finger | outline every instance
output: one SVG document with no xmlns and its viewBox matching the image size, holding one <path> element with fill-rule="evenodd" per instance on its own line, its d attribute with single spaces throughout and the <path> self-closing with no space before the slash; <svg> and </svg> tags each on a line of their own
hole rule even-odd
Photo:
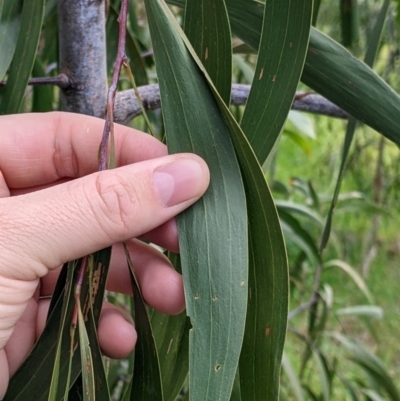
<svg viewBox="0 0 400 401">
<path fill-rule="evenodd" d="M 130 255 L 143 296 L 147 304 L 161 312 L 172 315 L 178 314 L 183 311 L 185 305 L 182 276 L 174 270 L 169 261 L 161 252 L 143 243 L 137 241 L 129 246 Z M 112 269 L 110 273 L 108 286 L 110 290 L 125 293 L 132 293 L 129 273 L 125 256 L 121 245 L 116 245 L 112 258 Z"/>
<path fill-rule="evenodd" d="M 130 315 L 125 311 L 110 304 L 104 303 L 99 322 L 98 333 L 99 344 L 104 354 L 112 358 L 122 358 L 128 356 L 133 350 L 136 343 L 137 335 Z M 37 318 L 37 330 L 36 334 L 38 339 L 45 326 L 50 300 L 40 300 Z"/>
<path fill-rule="evenodd" d="M 144 239 L 172 252 L 179 253 L 178 230 L 175 217 L 162 225 L 158 227 L 143 235 Z"/>
<path fill-rule="evenodd" d="M 38 305 L 35 299 L 31 298 L 21 318 L 17 323 L 11 336 L 5 347 L 5 351 L 7 356 L 10 376 L 13 375 L 29 354 L 36 340 L 36 318 L 38 309 Z"/>
<path fill-rule="evenodd" d="M 125 241 L 150 231 L 169 220 L 196 201 L 206 190 L 209 180 L 209 171 L 203 160 L 192 154 L 178 154 L 142 162 L 112 170 L 94 174 L 51 188 L 25 195 L 3 199 L 0 205 L 0 212 L 9 222 L 0 233 L 0 247 L 8 256 L 7 260 L 16 260 L 18 265 L 3 263 L 0 267 L 0 272 L 6 277 L 13 279 L 34 280 L 47 274 L 48 269 L 54 269 L 69 260 L 76 259 L 116 243 Z"/>
<path fill-rule="evenodd" d="M 99 343 L 102 350 L 108 357 L 117 359 L 127 357 L 133 350 L 135 346 L 137 338 L 137 334 L 130 316 L 127 312 L 116 307 L 110 304 L 104 304 L 99 323 L 98 333 Z"/>
<path fill-rule="evenodd" d="M 141 287 L 142 293 L 147 304 L 161 312 L 172 315 L 180 313 L 185 307 L 182 276 L 174 270 L 169 261 L 163 254 L 153 247 L 137 240 L 128 241 L 128 247 L 131 259 L 134 267 L 135 273 Z M 124 251 L 122 245 L 118 244 L 113 247 L 107 289 L 115 292 L 132 295 L 132 287 L 131 280 Z M 55 284 L 59 274 L 59 269 L 56 269 L 45 276 L 41 281 L 41 297 L 46 297 L 51 295 L 54 289 Z"/>
<path fill-rule="evenodd" d="M 78 114 L 55 112 L 56 113 L 27 114 L 8 116 L 2 116 L 0 132 L 5 131 L 8 135 L 0 135 L 0 147 L 2 156 L 0 160 L 0 167 L 10 188 L 22 188 L 51 183 L 61 178 L 73 178 L 83 176 L 98 170 L 98 151 L 104 125 L 104 120 Z M 119 166 L 167 155 L 167 147 L 151 136 L 142 132 L 116 124 L 115 133 L 116 164 Z"/>
</svg>

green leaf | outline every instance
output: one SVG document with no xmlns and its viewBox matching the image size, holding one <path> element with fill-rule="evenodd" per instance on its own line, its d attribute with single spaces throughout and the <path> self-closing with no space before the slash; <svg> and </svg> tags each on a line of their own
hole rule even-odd
<svg viewBox="0 0 400 401">
<path fill-rule="evenodd" d="M 78 321 L 79 343 L 80 350 L 82 371 L 83 387 L 83 401 L 93 401 L 96 399 L 95 390 L 95 380 L 93 364 L 89 341 L 85 325 L 85 321 L 83 317 L 82 311 L 79 300 L 77 300 L 76 306 L 78 314 Z"/>
<path fill-rule="evenodd" d="M 279 391 L 279 374 L 287 322 L 288 294 L 288 270 L 285 247 L 276 210 L 260 166 L 243 133 L 216 90 L 197 56 L 184 36 L 182 37 L 188 49 L 206 78 L 229 128 L 230 132 L 240 164 L 245 183 L 248 204 L 249 224 L 250 261 L 249 280 L 249 301 L 245 337 L 240 363 L 240 370 L 241 390 L 243 399 L 277 399 Z"/>
<path fill-rule="evenodd" d="M 318 31 L 311 31 L 310 45 L 302 78 L 303 82 L 340 107 L 357 119 L 373 128 L 392 141 L 400 146 L 400 122 L 397 117 L 400 112 L 400 97 L 371 69 L 361 61 L 355 58 L 338 44 Z"/>
<path fill-rule="evenodd" d="M 291 201 L 277 200 L 275 201 L 278 212 L 283 211 L 292 214 L 296 214 L 302 217 L 307 218 L 307 220 L 318 228 L 322 228 L 324 223 L 320 215 L 305 205 L 293 202 Z"/>
<path fill-rule="evenodd" d="M 15 50 L 15 54 L 11 65 L 6 86 L 0 100 L 0 114 L 9 114 L 19 112 L 24 94 L 33 66 L 36 56 L 40 35 L 44 13 L 45 0 L 24 0 L 21 19 L 21 25 Z"/>
<path fill-rule="evenodd" d="M 145 0 L 159 82 L 168 145 L 171 152 L 191 151 L 205 158 L 211 172 L 211 184 L 205 196 L 178 218 L 180 247 L 186 298 L 187 311 L 193 327 L 190 332 L 189 383 L 191 401 L 208 399 L 229 400 L 236 372 L 243 336 L 246 312 L 248 261 L 246 204 L 241 175 L 229 134 L 213 96 L 200 72 L 183 43 L 180 28 L 164 2 Z"/>
<path fill-rule="evenodd" d="M 135 325 L 138 337 L 135 349 L 134 374 L 130 391 L 130 396 L 129 400 L 134 401 L 163 401 L 163 396 L 158 356 L 155 342 L 149 318 L 143 298 L 138 284 L 135 277 L 132 263 L 126 246 L 124 243 L 124 249 L 131 277 L 133 290 L 135 319 Z"/>
<path fill-rule="evenodd" d="M 151 323 L 154 337 L 156 342 L 162 380 L 164 399 L 166 401 L 174 401 L 178 395 L 183 386 L 189 371 L 189 331 L 191 327 L 190 320 L 186 317 L 186 313 L 184 312 L 177 316 L 168 316 L 159 312 L 154 311 L 151 317 Z"/>
<path fill-rule="evenodd" d="M 280 377 L 280 370 L 287 325 L 289 287 L 286 251 L 281 228 L 274 202 L 260 166 L 255 155 L 240 128 L 221 100 L 219 104 L 230 129 L 240 164 L 245 184 L 248 208 L 250 257 L 249 268 L 249 291 L 245 335 L 240 361 L 239 369 L 241 385 L 241 396 L 243 400 L 278 400 Z"/>
<path fill-rule="evenodd" d="M 358 33 L 357 4 L 357 0 L 340 0 L 340 18 L 341 26 L 342 44 L 347 47 L 351 47 L 358 38 Z"/>
<path fill-rule="evenodd" d="M 63 303 L 58 335 L 57 342 L 56 353 L 53 368 L 52 376 L 49 390 L 48 401 L 52 401 L 56 400 L 59 387 L 60 367 L 62 337 L 65 327 L 68 307 L 66 303 Z M 56 301 L 57 302 L 65 290 L 67 297 L 71 297 L 73 286 L 71 285 L 77 264 L 73 262 L 68 262 L 68 268 L 63 268 L 57 283 L 53 297 L 50 305 L 49 312 L 54 309 Z M 70 369 L 68 369 L 67 384 L 68 385 L 70 377 Z M 72 353 L 70 356 L 68 365 L 71 366 Z M 66 325 L 70 328 L 70 323 Z M 74 343 L 72 339 L 70 344 Z M 63 283 L 62 287 L 59 283 Z M 70 349 L 74 347 L 71 346 Z"/>
<path fill-rule="evenodd" d="M 317 22 L 319 12 L 320 8 L 320 7 L 322 0 L 314 0 L 313 9 L 312 25 L 315 26 Z"/>
<path fill-rule="evenodd" d="M 283 229 L 286 235 L 285 236 L 287 240 L 292 242 L 298 245 L 307 255 L 310 260 L 313 264 L 318 263 L 322 263 L 319 255 L 317 246 L 314 240 L 308 231 L 302 227 L 298 220 L 290 214 L 283 209 L 278 209 Z"/>
<path fill-rule="evenodd" d="M 1 53 L 0 62 L 0 80 L 3 80 L 12 60 L 17 43 L 19 30 L 20 30 L 21 18 L 22 0 L 14 0 L 10 1 L 1 1 L 0 16 L 0 55 Z"/>
<path fill-rule="evenodd" d="M 231 82 L 232 70 L 232 59 L 231 36 L 229 21 L 224 0 L 198 0 L 186 2 L 184 31 L 222 98 L 226 104 L 230 103 Z"/>
<path fill-rule="evenodd" d="M 53 111 L 54 89 L 51 85 L 38 85 L 33 87 L 33 93 L 32 112 L 46 112 Z M 46 74 L 45 69 L 39 57 L 36 57 L 32 72 L 32 77 L 44 77 Z"/>
<path fill-rule="evenodd" d="M 249 141 L 260 163 L 264 163 L 276 143 L 291 106 L 303 67 L 308 43 L 312 12 L 312 0 L 270 0 L 265 3 L 264 14 L 255 75 L 251 88 L 242 120 L 241 126 Z"/>
<path fill-rule="evenodd" d="M 183 312 L 177 316 L 169 316 L 161 313 L 154 310 L 151 316 L 151 325 L 157 348 L 162 379 L 164 401 L 174 401 L 177 397 L 185 382 L 189 369 L 189 331 L 191 326 L 190 321 L 185 312 Z M 179 255 L 170 253 L 169 257 L 176 270 L 181 271 L 180 260 Z"/>
</svg>

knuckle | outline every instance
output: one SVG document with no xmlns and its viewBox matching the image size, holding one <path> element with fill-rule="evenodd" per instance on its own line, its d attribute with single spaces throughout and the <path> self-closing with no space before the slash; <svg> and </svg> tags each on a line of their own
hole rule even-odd
<svg viewBox="0 0 400 401">
<path fill-rule="evenodd" d="M 111 235 L 115 234 L 124 236 L 129 233 L 133 219 L 139 206 L 139 201 L 135 191 L 132 190 L 132 187 L 122 176 L 106 171 L 96 176 L 95 185 L 97 197 L 95 202 L 97 211 L 96 216 L 102 228 Z"/>
</svg>

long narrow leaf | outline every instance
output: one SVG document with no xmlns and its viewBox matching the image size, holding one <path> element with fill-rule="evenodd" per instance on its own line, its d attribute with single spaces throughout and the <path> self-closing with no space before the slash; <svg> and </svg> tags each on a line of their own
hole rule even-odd
<svg viewBox="0 0 400 401">
<path fill-rule="evenodd" d="M 185 312 L 183 312 L 177 316 L 169 316 L 161 313 L 154 310 L 151 316 L 151 324 L 157 348 L 162 379 L 164 401 L 174 401 L 177 397 L 183 386 L 188 374 L 189 368 L 189 339 L 190 321 Z M 179 255 L 170 253 L 169 258 L 177 271 L 181 272 L 180 259 Z"/>
<path fill-rule="evenodd" d="M 303 67 L 307 49 L 312 15 L 312 0 L 269 0 L 265 5 L 261 36 L 258 52 L 258 57 L 255 75 L 251 88 L 242 121 L 241 126 L 260 162 L 264 163 L 276 143 L 291 106 Z"/>
<path fill-rule="evenodd" d="M 80 349 L 82 371 L 83 387 L 83 401 L 93 401 L 96 399 L 95 390 L 95 380 L 93 366 L 93 362 L 90 347 L 89 341 L 85 325 L 85 321 L 83 317 L 82 310 L 78 299 L 77 305 L 78 317 L 79 345 Z"/>
<path fill-rule="evenodd" d="M 132 282 L 136 327 L 138 338 L 135 351 L 134 374 L 131 387 L 129 400 L 134 401 L 163 401 L 163 396 L 158 356 L 155 341 L 153 336 L 152 329 L 144 301 L 138 284 L 135 277 L 132 262 L 127 248 L 124 244 L 124 249 L 126 256 Z"/>
<path fill-rule="evenodd" d="M 198 0 L 196 1 L 187 1 L 185 9 L 185 22 L 184 29 L 187 36 L 205 68 L 224 101 L 229 104 L 230 100 L 232 67 L 231 31 L 230 30 L 229 21 L 224 0 Z"/>
<path fill-rule="evenodd" d="M 181 256 L 185 288 L 187 311 L 193 327 L 190 333 L 190 358 L 189 370 L 190 396 L 193 401 L 210 399 L 229 400 L 236 372 L 243 336 L 246 312 L 248 261 L 246 204 L 241 175 L 229 134 L 213 96 L 182 41 L 180 29 L 168 8 L 162 1 L 145 1 L 156 62 L 168 145 L 171 152 L 191 151 L 201 155 L 208 163 L 211 173 L 211 185 L 204 197 L 178 219 Z"/>
<path fill-rule="evenodd" d="M 241 395 L 244 399 L 265 400 L 277 400 L 279 393 L 279 375 L 287 322 L 288 294 L 288 270 L 285 247 L 276 210 L 270 193 L 259 164 L 243 133 L 221 98 L 204 68 L 186 38 L 181 35 L 188 49 L 207 80 L 228 126 L 240 164 L 245 184 L 248 204 L 250 257 L 249 272 L 249 300 L 245 336 L 240 362 Z"/>
<path fill-rule="evenodd" d="M 284 242 L 275 206 L 262 172 L 261 167 L 257 161 L 256 157 L 243 133 L 216 90 L 201 63 L 192 50 L 189 43 L 185 42 L 187 46 L 206 78 L 230 130 L 231 135 L 240 164 L 244 179 L 248 204 L 250 257 L 249 270 L 249 296 L 245 335 L 240 361 L 241 395 L 243 399 L 262 400 L 277 400 L 279 393 L 279 375 L 287 322 L 288 292 L 288 269 Z"/>
</svg>

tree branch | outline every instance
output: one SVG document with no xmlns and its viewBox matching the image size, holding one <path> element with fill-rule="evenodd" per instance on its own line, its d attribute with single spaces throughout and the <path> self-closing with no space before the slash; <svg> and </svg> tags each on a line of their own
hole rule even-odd
<svg viewBox="0 0 400 401">
<path fill-rule="evenodd" d="M 344 111 L 323 97 L 314 93 L 302 92 L 297 92 L 291 109 L 344 119 L 348 118 L 348 114 Z M 128 90 L 117 93 L 114 117 L 115 122 L 121 123 L 125 123 L 142 114 L 140 107 L 133 90 Z M 155 110 L 161 107 L 159 88 L 156 84 L 139 87 L 138 91 L 146 110 Z M 250 85 L 237 84 L 233 84 L 232 87 L 231 99 L 232 105 L 238 106 L 246 104 L 250 89 Z"/>
<path fill-rule="evenodd" d="M 60 72 L 66 75 L 70 81 L 70 85 L 66 88 L 62 88 L 61 101 L 63 110 L 100 117 L 104 117 L 106 110 L 107 88 L 106 46 L 105 41 L 105 0 L 60 0 L 58 6 L 59 32 Z"/>
<path fill-rule="evenodd" d="M 322 96 L 314 93 L 306 92 L 297 92 L 291 108 L 295 110 L 344 119 L 347 119 L 349 115 L 343 110 Z M 142 114 L 138 101 L 133 90 L 126 90 L 116 94 L 116 102 L 114 116 L 115 122 L 122 123 L 126 123 L 138 116 Z M 158 85 L 155 84 L 139 87 L 138 91 L 146 110 L 155 110 L 161 107 L 159 90 Z M 28 85 L 56 85 L 63 89 L 68 89 L 72 83 L 68 76 L 61 74 L 55 77 L 34 78 L 29 81 Z M 231 100 L 232 105 L 238 106 L 245 105 L 250 89 L 250 85 L 233 84 Z M 0 80 L 0 87 L 6 85 L 6 82 Z"/>
</svg>

